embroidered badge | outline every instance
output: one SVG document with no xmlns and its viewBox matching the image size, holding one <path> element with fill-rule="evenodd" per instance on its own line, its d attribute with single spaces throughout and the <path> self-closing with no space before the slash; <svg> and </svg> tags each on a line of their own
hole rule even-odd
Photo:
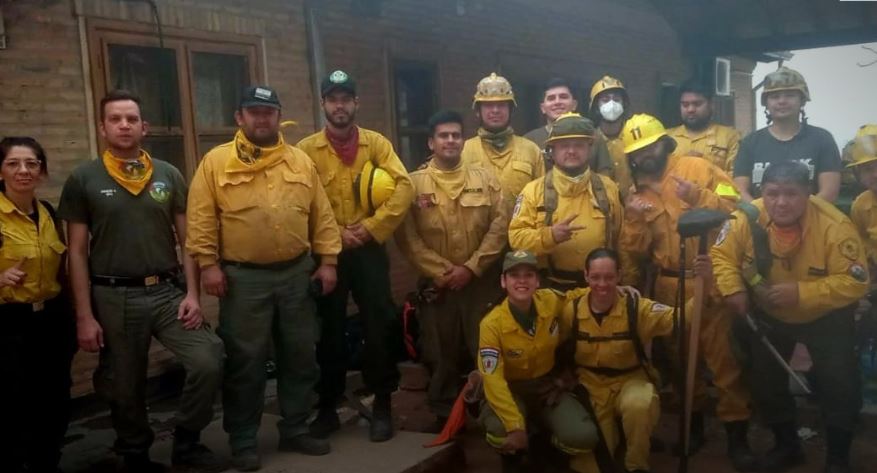
<svg viewBox="0 0 877 473">
<path fill-rule="evenodd" d="M 470 193 L 482 193 L 484 189 L 480 188 L 464 188 L 462 191 L 463 194 Z"/>
<path fill-rule="evenodd" d="M 499 350 L 492 348 L 483 348 L 479 350 L 481 362 L 482 370 L 483 371 L 488 374 L 492 374 L 495 370 L 498 364 Z"/>
<path fill-rule="evenodd" d="M 272 96 L 272 91 L 264 88 L 257 87 L 254 92 L 254 96 L 257 98 L 264 100 L 270 100 Z"/>
<path fill-rule="evenodd" d="M 551 336 L 557 336 L 558 332 L 559 324 L 558 318 L 554 318 L 550 327 L 549 331 Z"/>
<path fill-rule="evenodd" d="M 863 283 L 868 281 L 868 275 L 867 271 L 864 266 L 858 263 L 854 263 L 849 267 L 848 271 L 849 275 L 859 282 Z"/>
<path fill-rule="evenodd" d="M 651 308 L 651 312 L 665 312 L 671 309 L 669 306 L 659 303 L 654 303 Z"/>
<path fill-rule="evenodd" d="M 149 194 L 155 201 L 160 203 L 164 203 L 168 201 L 170 197 L 170 190 L 166 183 L 159 181 L 157 181 L 150 184 L 149 190 Z"/>
<path fill-rule="evenodd" d="M 346 82 L 348 80 L 348 76 L 345 72 L 340 70 L 336 70 L 329 76 L 329 80 L 333 83 L 337 84 Z"/>
<path fill-rule="evenodd" d="M 517 217 L 521 209 L 523 199 L 523 195 L 519 194 L 516 199 L 516 203 L 514 207 L 512 215 L 514 217 L 512 218 Z"/>
<path fill-rule="evenodd" d="M 730 221 L 726 220 L 724 223 L 716 240 L 715 245 L 721 245 L 725 240 L 729 232 L 731 227 L 730 225 Z"/>
<path fill-rule="evenodd" d="M 847 238 L 840 243 L 839 248 L 840 253 L 845 257 L 850 260 L 854 261 L 859 259 L 859 243 L 853 238 Z"/>
</svg>

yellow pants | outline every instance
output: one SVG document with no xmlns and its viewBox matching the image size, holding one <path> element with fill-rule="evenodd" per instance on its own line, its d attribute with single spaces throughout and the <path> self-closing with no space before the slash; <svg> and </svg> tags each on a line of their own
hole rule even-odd
<svg viewBox="0 0 877 473">
<path fill-rule="evenodd" d="M 610 386 L 588 386 L 587 388 L 592 394 L 592 402 L 602 434 L 610 452 L 614 454 L 620 442 L 621 432 L 619 432 L 617 419 L 620 418 L 627 445 L 624 462 L 626 470 L 649 470 L 650 436 L 656 425 L 660 414 L 660 404 L 658 394 L 653 384 L 644 379 L 635 378 Z M 569 467 L 574 471 L 585 473 L 600 473 L 592 450 L 573 457 Z"/>
<path fill-rule="evenodd" d="M 732 352 L 730 339 L 731 335 L 731 323 L 735 315 L 725 307 L 710 308 L 702 311 L 701 327 L 699 341 L 699 356 L 713 375 L 713 382 L 719 391 L 716 415 L 723 423 L 750 419 L 750 394 L 742 379 L 742 372 Z M 655 300 L 668 305 L 675 305 L 676 292 L 678 283 L 676 278 L 658 276 L 655 287 Z M 708 396 L 702 374 L 699 370 L 695 378 L 694 405 L 696 410 L 703 410 Z M 665 337 L 663 340 L 673 368 L 679 366 L 678 343 L 673 337 Z M 686 300 L 694 295 L 694 280 L 689 278 L 686 282 Z M 680 378 L 680 374 L 675 372 L 664 378 L 671 382 Z"/>
</svg>

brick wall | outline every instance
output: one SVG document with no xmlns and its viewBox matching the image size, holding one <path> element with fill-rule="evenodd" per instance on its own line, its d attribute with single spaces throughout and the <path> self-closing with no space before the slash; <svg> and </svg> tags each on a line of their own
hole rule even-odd
<svg viewBox="0 0 877 473">
<path fill-rule="evenodd" d="M 756 104 L 753 98 L 752 87 L 752 73 L 756 64 L 754 60 L 738 57 L 732 57 L 731 80 L 731 88 L 735 98 L 735 127 L 745 135 L 755 130 L 756 126 L 755 119 Z"/>
<path fill-rule="evenodd" d="M 678 82 L 688 76 L 689 63 L 683 56 L 675 33 L 646 0 L 614 0 L 533 2 L 524 0 L 462 0 L 454 3 L 417 0 L 373 1 L 326 0 L 313 2 L 325 54 L 325 70 L 343 68 L 357 79 L 361 97 L 359 123 L 395 138 L 390 72 L 393 60 L 416 60 L 434 62 L 438 69 L 438 106 L 466 112 L 470 134 L 475 130 L 470 107 L 476 81 L 493 70 L 506 75 L 521 91 L 528 86 L 538 88 L 550 76 L 561 75 L 578 82 L 584 90 L 606 72 L 620 77 L 627 85 L 636 111 L 656 111 L 661 82 Z M 29 134 L 40 140 L 49 151 L 51 178 L 43 194 L 55 200 L 65 179 L 74 166 L 91 159 L 86 94 L 90 78 L 83 75 L 78 13 L 87 20 L 103 19 L 152 24 L 151 13 L 145 4 L 109 0 L 73 1 L 47 0 L 20 0 L 3 4 L 10 49 L 0 50 L 0 135 Z M 301 124 L 286 137 L 293 142 L 315 130 L 310 64 L 302 0 L 158 0 L 163 25 L 193 31 L 256 36 L 262 40 L 269 83 L 278 89 L 286 115 Z M 414 286 L 415 277 L 390 243 L 396 301 Z M 80 355 L 75 365 L 76 393 L 88 391 L 94 358 Z M 171 361 L 169 355 L 157 345 L 150 371 L 157 374 Z M 515 127 L 523 134 L 523 112 L 515 115 Z M 215 313 L 215 301 L 207 300 L 204 305 Z M 380 5 L 377 15 L 367 6 Z M 355 10 L 355 5 L 366 5 L 366 10 Z M 579 97 L 584 108 L 588 98 Z"/>
</svg>

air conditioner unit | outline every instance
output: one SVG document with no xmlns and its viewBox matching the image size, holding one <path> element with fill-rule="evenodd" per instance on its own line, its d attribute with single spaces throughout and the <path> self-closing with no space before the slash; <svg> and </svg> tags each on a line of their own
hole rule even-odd
<svg viewBox="0 0 877 473">
<path fill-rule="evenodd" d="M 731 96 L 731 91 L 730 78 L 731 64 L 730 60 L 726 58 L 715 58 L 715 68 L 714 72 L 715 84 L 715 95 L 720 96 Z"/>
</svg>

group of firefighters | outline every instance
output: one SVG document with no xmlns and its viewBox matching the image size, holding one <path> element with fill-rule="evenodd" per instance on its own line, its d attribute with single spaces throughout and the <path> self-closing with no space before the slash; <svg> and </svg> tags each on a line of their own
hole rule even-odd
<svg viewBox="0 0 877 473">
<path fill-rule="evenodd" d="M 526 471 L 543 439 L 560 452 L 561 468 L 584 472 L 646 472 L 662 394 L 688 405 L 688 436 L 675 450 L 684 457 L 703 446 L 709 379 L 718 392 L 715 416 L 726 426 L 728 458 L 737 471 L 781 471 L 804 461 L 786 364 L 798 342 L 808 348 L 813 365 L 808 381 L 821 406 L 827 439 L 825 472 L 850 472 L 849 452 L 861 404 L 854 312 L 869 288 L 869 267 L 877 257 L 877 124 L 862 127 L 850 149 L 852 169 L 866 190 L 853 204 L 852 221 L 832 205 L 839 191 L 842 160 L 830 133 L 807 123 L 802 108 L 811 97 L 801 74 L 783 66 L 766 77 L 761 97 L 770 125 L 747 136 L 712 121 L 712 91 L 693 80 L 680 89 L 681 126 L 668 130 L 653 116 L 636 113 L 622 81 L 607 75 L 594 84 L 582 114 L 570 83 L 556 78 L 547 83 L 541 107 L 547 124 L 519 137 L 509 124 L 517 105 L 511 83 L 494 73 L 478 82 L 472 105 L 479 127 L 469 140 L 460 113 L 442 110 L 428 120 L 430 158 L 410 175 L 385 136 L 355 124 L 359 101 L 355 80 L 340 69 L 323 78 L 320 89 L 326 127 L 293 146 L 283 140 L 280 99 L 270 86 L 247 87 L 235 115 L 237 135 L 204 155 L 189 186 L 176 168 L 141 148 L 147 129 L 137 95 L 113 90 L 101 100 L 99 130 L 108 147 L 100 158 L 76 168 L 65 183 L 57 213 L 33 191 L 47 173 L 47 155 L 33 138 L 5 138 L 0 145 L 0 309 L 20 320 L 2 337 L 4 375 L 23 382 L 1 403 L 24 433 L 8 438 L 3 472 L 55 472 L 69 413 L 70 361 L 76 348 L 101 354 L 94 387 L 109 402 L 117 438 L 114 446 L 129 472 L 159 472 L 167 468 L 148 456 L 153 439 L 145 402 L 148 353 L 152 336 L 173 352 L 187 370 L 173 443 L 173 464 L 208 469 L 224 463 L 200 442 L 200 432 L 212 421 L 215 393 L 222 391 L 223 421 L 237 471 L 261 469 L 257 438 L 262 417 L 269 356 L 276 362 L 279 450 L 314 455 L 330 453 L 329 436 L 341 427 L 337 407 L 344 394 L 349 350 L 345 332 L 350 295 L 363 323 L 362 375 L 374 398 L 369 440 L 383 442 L 394 436 L 390 395 L 398 388 L 396 308 L 391 293 L 387 241 L 391 238 L 419 274 L 417 301 L 421 359 L 430 373 L 428 400 L 439 430 L 461 421 L 455 403 L 462 389 L 507 471 Z M 774 448 L 757 456 L 746 440 L 752 407 L 774 434 Z M 686 214 L 700 208 L 722 217 L 698 236 L 679 232 Z M 203 320 L 201 290 L 220 299 L 216 332 Z M 36 429 L 22 413 L 51 403 L 53 416 Z M 703 360 L 694 377 L 686 377 L 679 365 L 690 359 Z M 48 328 L 59 342 L 37 358 Z M 707 250 L 683 253 L 686 242 Z M 56 373 L 53 379 L 33 376 L 32 371 Z M 317 392 L 317 416 L 308 424 Z M 700 342 L 679 345 L 679 337 Z"/>
</svg>

